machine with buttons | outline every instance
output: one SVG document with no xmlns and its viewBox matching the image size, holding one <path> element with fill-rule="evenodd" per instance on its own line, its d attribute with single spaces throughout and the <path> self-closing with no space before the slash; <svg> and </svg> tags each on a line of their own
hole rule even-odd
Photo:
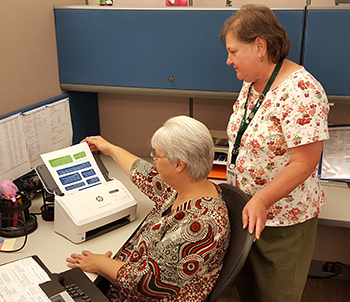
<svg viewBox="0 0 350 302">
<path fill-rule="evenodd" d="M 107 171 L 99 157 L 94 155 L 98 165 L 102 173 L 107 181 L 94 186 L 89 187 L 72 194 L 63 194 L 52 177 L 49 171 L 45 165 L 40 165 L 35 168 L 46 190 L 55 195 L 54 202 L 54 231 L 62 235 L 74 243 L 80 243 L 124 225 L 135 220 L 136 216 L 137 202 L 131 194 L 119 180 L 115 179 L 109 179 Z"/>
</svg>

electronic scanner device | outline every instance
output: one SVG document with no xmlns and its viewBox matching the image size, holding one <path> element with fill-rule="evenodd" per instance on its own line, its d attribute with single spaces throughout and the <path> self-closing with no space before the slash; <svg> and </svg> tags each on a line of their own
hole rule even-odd
<svg viewBox="0 0 350 302">
<path fill-rule="evenodd" d="M 88 160 L 79 154 L 76 161 L 73 154 L 73 161 L 59 158 L 59 163 L 55 162 L 57 158 L 55 154 L 49 155 L 54 159 L 49 163 L 60 166 L 54 171 L 44 164 L 38 165 L 35 169 L 45 188 L 48 192 L 55 195 L 54 202 L 54 231 L 59 234 L 62 235 L 74 243 L 80 243 L 117 228 L 135 220 L 136 216 L 137 202 L 123 184 L 118 179 L 110 179 L 108 176 L 108 171 L 97 154 L 93 153 L 93 158 L 96 165 L 95 167 L 91 164 L 92 160 Z M 82 153 L 86 154 L 91 151 L 85 149 Z M 54 174 L 60 174 L 58 178 L 54 179 Z M 66 161 L 71 163 L 66 167 Z M 80 183 L 86 183 L 85 187 Z M 95 175 L 103 175 L 99 177 Z"/>
</svg>

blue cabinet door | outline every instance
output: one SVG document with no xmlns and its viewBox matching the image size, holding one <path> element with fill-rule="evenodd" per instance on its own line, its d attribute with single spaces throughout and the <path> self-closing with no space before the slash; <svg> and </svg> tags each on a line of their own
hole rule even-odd
<svg viewBox="0 0 350 302">
<path fill-rule="evenodd" d="M 242 82 L 237 79 L 234 69 L 226 64 L 227 52 L 219 37 L 220 31 L 226 19 L 235 12 L 231 10 L 175 10 L 161 9 L 157 10 L 141 9 L 89 9 L 55 8 L 55 15 L 60 78 L 61 83 L 88 85 L 139 88 L 184 90 L 189 92 L 193 90 L 198 91 L 225 92 L 236 92 L 240 90 Z M 299 62 L 302 32 L 303 10 L 277 10 L 276 15 L 289 34 L 292 44 L 292 49 L 288 57 L 294 61 Z"/>
<path fill-rule="evenodd" d="M 350 44 L 350 9 L 309 9 L 307 13 L 307 23 L 305 39 L 305 45 L 304 66 L 323 86 L 328 95 L 350 95 L 350 87 L 349 83 L 350 77 L 350 58 L 349 54 Z"/>
</svg>

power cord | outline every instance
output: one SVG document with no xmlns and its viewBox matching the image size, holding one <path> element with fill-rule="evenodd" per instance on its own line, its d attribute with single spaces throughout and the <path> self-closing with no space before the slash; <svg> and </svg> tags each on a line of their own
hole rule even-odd
<svg viewBox="0 0 350 302">
<path fill-rule="evenodd" d="M 334 277 L 338 276 L 341 272 L 342 270 L 338 262 L 326 262 L 322 267 L 322 271 L 326 273 L 330 273 L 329 277 Z"/>
<path fill-rule="evenodd" d="M 340 262 L 327 262 L 322 265 L 322 273 L 324 273 L 324 275 L 309 275 L 309 277 L 317 279 L 332 278 L 333 278 L 341 274 L 342 273 L 344 268 L 349 270 L 350 272 L 350 266 Z"/>
<path fill-rule="evenodd" d="M 20 224 L 21 222 L 21 227 L 20 227 L 16 230 L 11 229 L 11 233 L 16 232 L 16 237 L 26 236 L 25 237 L 22 246 L 17 249 L 13 250 L 5 250 L 1 249 L 0 252 L 9 253 L 17 252 L 23 249 L 27 242 L 27 239 L 28 233 L 25 227 L 24 227 L 25 225 L 23 221 L 19 219 L 7 217 L 6 218 L 2 217 L 0 217 L 0 220 L 4 220 L 9 221 L 7 220 L 18 221 Z"/>
</svg>

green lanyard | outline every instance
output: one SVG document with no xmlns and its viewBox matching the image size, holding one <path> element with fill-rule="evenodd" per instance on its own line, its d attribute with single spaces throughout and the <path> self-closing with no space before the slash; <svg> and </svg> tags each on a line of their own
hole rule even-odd
<svg viewBox="0 0 350 302">
<path fill-rule="evenodd" d="M 245 131 L 255 115 L 265 98 L 266 94 L 270 88 L 276 77 L 282 65 L 283 61 L 279 61 L 276 65 L 273 72 L 270 77 L 263 91 L 259 96 L 258 100 L 252 110 L 247 117 L 247 109 L 251 90 L 253 83 L 251 84 L 248 91 L 244 109 L 244 114 L 239 128 L 237 134 L 233 149 L 232 148 L 231 161 L 229 167 L 231 169 L 235 168 L 235 163 L 237 158 L 242 137 Z"/>
</svg>

